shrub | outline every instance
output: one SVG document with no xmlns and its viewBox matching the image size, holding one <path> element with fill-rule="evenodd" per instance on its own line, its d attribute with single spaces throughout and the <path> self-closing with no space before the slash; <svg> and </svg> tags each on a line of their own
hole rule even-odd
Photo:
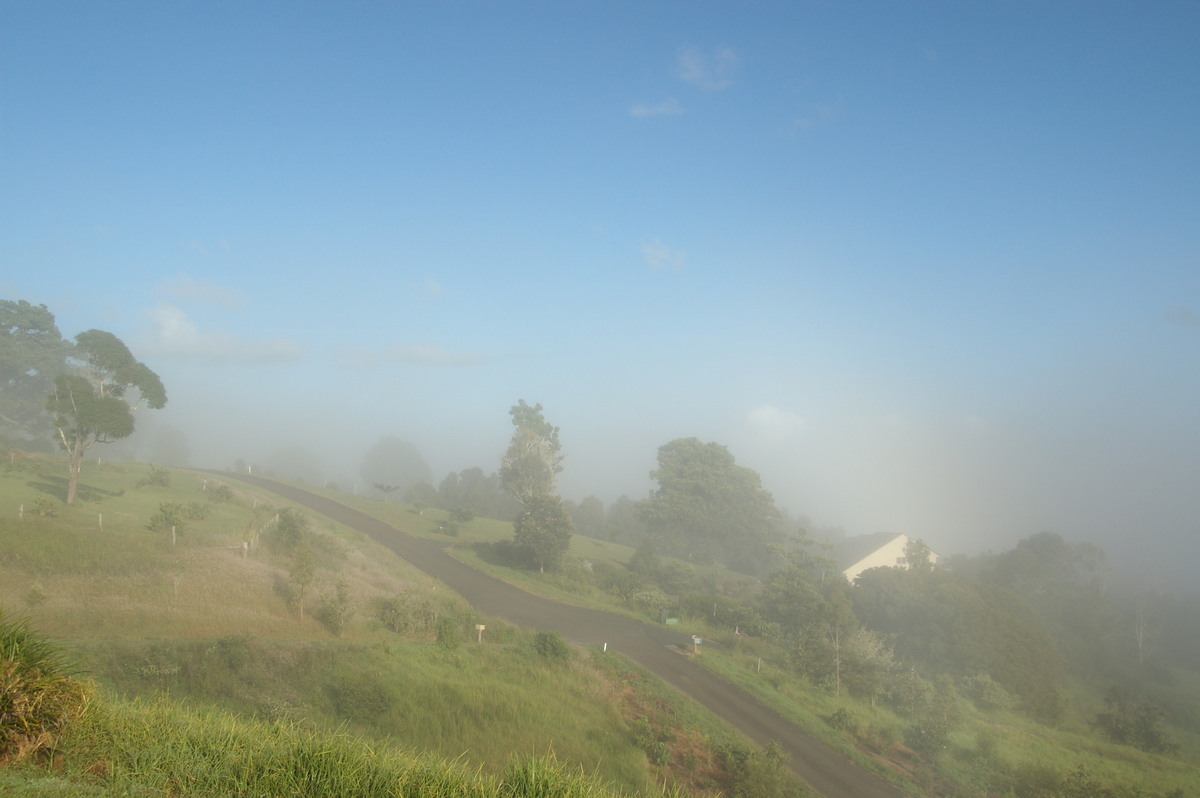
<svg viewBox="0 0 1200 798">
<path fill-rule="evenodd" d="M 149 474 L 138 481 L 136 487 L 153 486 L 170 487 L 171 481 L 171 474 L 168 469 L 159 467 L 151 464 Z"/>
<path fill-rule="evenodd" d="M 1012 709 L 1016 704 L 1016 698 L 1001 685 L 986 674 L 964 677 L 961 681 L 962 692 L 980 709 Z"/>
<path fill-rule="evenodd" d="M 10 619 L 0 611 L 0 762 L 23 759 L 41 750 L 54 747 L 58 737 L 82 712 L 87 704 L 88 692 L 82 684 L 70 677 L 71 665 L 57 647 L 29 630 L 27 622 Z"/>
<path fill-rule="evenodd" d="M 335 584 L 334 592 L 323 594 L 314 617 L 335 637 L 340 636 L 353 613 L 349 592 L 349 585 L 344 576 L 339 576 Z"/>
<path fill-rule="evenodd" d="M 158 510 L 149 520 L 148 528 L 153 531 L 169 531 L 174 528 L 176 532 L 182 532 L 186 526 L 186 516 L 185 509 L 181 504 L 174 502 L 160 503 Z"/>
<path fill-rule="evenodd" d="M 30 607 L 39 607 L 47 601 L 48 596 L 44 588 L 39 582 L 35 582 L 27 592 L 24 598 L 26 605 Z"/>
<path fill-rule="evenodd" d="M 188 520 L 203 520 L 208 516 L 209 510 L 208 506 L 199 502 L 191 502 L 183 507 L 182 513 Z"/>
<path fill-rule="evenodd" d="M 31 512 L 40 517 L 51 518 L 56 517 L 58 513 L 58 504 L 48 496 L 40 495 L 35 498 Z"/>
<path fill-rule="evenodd" d="M 573 652 L 571 647 L 558 632 L 546 631 L 539 631 L 534 636 L 532 645 L 537 654 L 548 661 L 556 663 L 566 663 L 572 658 Z"/>
<path fill-rule="evenodd" d="M 438 645 L 448 650 L 453 650 L 460 647 L 462 640 L 462 625 L 459 620 L 451 616 L 447 616 L 441 618 L 437 623 L 437 641 Z"/>
<path fill-rule="evenodd" d="M 1115 686 L 1106 693 L 1105 701 L 1108 711 L 1097 715 L 1092 724 L 1101 730 L 1114 742 L 1134 746 L 1147 752 L 1166 753 L 1176 750 L 1178 746 L 1170 741 L 1162 725 L 1166 718 L 1166 711 L 1158 702 L 1151 699 L 1136 701 L 1123 689 Z"/>
</svg>

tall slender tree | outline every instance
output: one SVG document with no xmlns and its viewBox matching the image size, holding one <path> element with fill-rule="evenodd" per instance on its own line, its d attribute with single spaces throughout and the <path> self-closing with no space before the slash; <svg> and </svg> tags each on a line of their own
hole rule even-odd
<svg viewBox="0 0 1200 798">
<path fill-rule="evenodd" d="M 561 471 L 562 456 L 558 429 L 545 420 L 540 404 L 530 406 L 523 399 L 509 410 L 515 429 L 509 446 L 503 456 L 499 474 L 502 488 L 521 502 L 522 507 L 514 522 L 514 544 L 529 553 L 531 561 L 541 570 L 558 570 L 569 546 L 573 525 L 556 491 L 557 474 Z"/>
</svg>

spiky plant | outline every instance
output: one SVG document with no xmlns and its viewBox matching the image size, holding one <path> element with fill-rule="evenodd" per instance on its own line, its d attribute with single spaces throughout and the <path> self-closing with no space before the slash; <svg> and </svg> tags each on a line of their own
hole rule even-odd
<svg viewBox="0 0 1200 798">
<path fill-rule="evenodd" d="M 9 618 L 0 607 L 0 764 L 30 756 L 39 751 L 53 749 L 57 738 L 67 725 L 81 713 L 86 705 L 88 692 L 84 685 L 70 676 L 75 668 L 59 647 L 31 630 L 26 620 Z"/>
</svg>

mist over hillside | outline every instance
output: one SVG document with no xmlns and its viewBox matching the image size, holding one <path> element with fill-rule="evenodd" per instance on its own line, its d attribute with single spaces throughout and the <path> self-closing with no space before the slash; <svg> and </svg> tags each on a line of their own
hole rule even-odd
<svg viewBox="0 0 1200 798">
<path fill-rule="evenodd" d="M 947 554 L 1002 550 L 1041 530 L 1103 546 L 1114 566 L 1186 586 L 1200 551 L 1200 230 L 1195 223 L 1200 184 L 1200 109 L 1189 76 L 1200 73 L 1196 4 L 1021 7 L 902 3 L 867 13 L 773 1 L 760 6 L 627 5 L 423 6 L 257 3 L 247 7 L 188 3 L 154 9 L 48 1 L 0 7 L 0 70 L 6 75 L 0 153 L 0 298 L 47 305 L 65 338 L 93 328 L 113 332 L 162 378 L 171 400 L 160 413 L 140 415 L 136 455 L 225 469 L 238 463 L 354 487 L 365 452 L 383 437 L 412 442 L 436 479 L 468 467 L 496 470 L 510 432 L 506 412 L 519 399 L 541 403 L 562 433 L 564 498 L 646 498 L 658 446 L 689 436 L 725 445 L 799 522 L 853 533 L 904 532 Z"/>
</svg>

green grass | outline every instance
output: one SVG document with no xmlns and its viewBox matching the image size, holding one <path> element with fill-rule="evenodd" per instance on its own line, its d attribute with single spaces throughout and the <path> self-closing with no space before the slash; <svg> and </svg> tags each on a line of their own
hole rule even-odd
<svg viewBox="0 0 1200 798">
<path fill-rule="evenodd" d="M 221 745 L 200 735 L 188 712 L 241 741 L 262 733 L 260 724 L 289 725 L 309 736 L 343 733 L 358 747 L 382 752 L 409 751 L 446 761 L 484 781 L 477 794 L 491 794 L 509 771 L 535 782 L 547 773 L 588 774 L 589 791 L 597 780 L 631 793 L 655 794 L 669 767 L 651 763 L 628 722 L 637 694 L 617 690 L 584 657 L 557 667 L 538 656 L 525 635 L 494 619 L 478 618 L 437 583 L 360 534 L 306 513 L 321 540 L 316 594 L 331 588 L 337 575 L 349 577 L 355 614 L 342 637 L 334 640 L 311 616 L 302 621 L 275 588 L 288 572 L 287 554 L 272 550 L 260 536 L 284 501 L 232 479 L 233 500 L 213 504 L 206 495 L 223 479 L 210 474 L 171 469 L 169 485 L 143 484 L 151 470 L 142 464 L 85 464 L 80 501 L 71 508 L 57 502 L 52 518 L 32 513 L 38 499 L 60 492 L 61 460 L 35 458 L 0 467 L 0 606 L 26 612 L 39 630 L 64 643 L 99 685 L 95 705 L 109 709 L 85 737 L 75 737 L 75 758 L 99 756 L 91 745 L 116 745 L 115 737 L 129 733 L 147 753 L 126 746 L 113 754 L 100 783 L 76 771 L 66 793 L 54 776 L 33 770 L 21 776 L 23 794 L 152 794 L 184 778 L 182 772 L 219 771 L 234 764 L 178 763 L 191 748 Z M 373 618 L 374 601 L 400 595 L 415 596 L 461 626 L 462 642 L 456 647 L 437 644 L 429 627 L 399 637 Z M 147 527 L 163 503 L 206 506 L 204 518 L 189 519 L 172 544 L 169 533 Z M 137 729 L 156 724 L 187 730 L 187 740 L 165 740 L 157 753 Z M 480 518 L 467 524 L 493 535 L 511 525 Z M 489 633 L 482 647 L 471 640 L 470 626 L 486 619 Z M 190 784 L 189 789 L 223 794 L 216 781 Z M 245 557 L 240 542 L 253 543 Z"/>
</svg>

